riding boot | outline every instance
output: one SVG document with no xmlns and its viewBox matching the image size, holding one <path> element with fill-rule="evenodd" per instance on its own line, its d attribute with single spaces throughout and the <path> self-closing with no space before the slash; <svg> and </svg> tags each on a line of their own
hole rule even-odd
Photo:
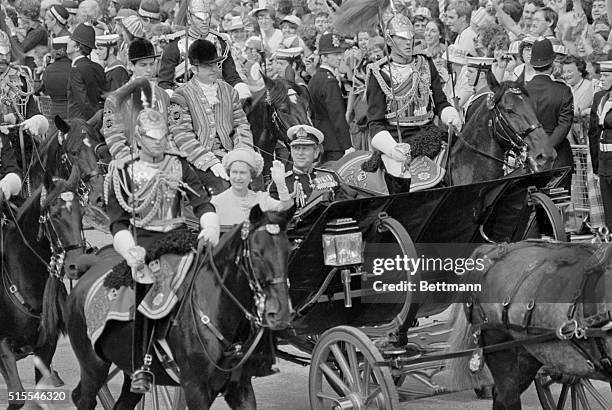
<svg viewBox="0 0 612 410">
<path fill-rule="evenodd" d="M 133 372 L 131 386 L 131 392 L 141 394 L 151 391 L 153 381 L 153 376 L 150 370 L 151 359 L 149 353 L 149 345 L 152 329 L 152 321 L 137 310 L 137 309 L 150 287 L 151 286 L 135 283 L 135 307 L 134 324 L 132 344 L 132 354 Z"/>
<path fill-rule="evenodd" d="M 384 178 L 390 195 L 395 194 L 410 192 L 411 178 L 402 178 L 396 177 L 384 171 Z"/>
</svg>

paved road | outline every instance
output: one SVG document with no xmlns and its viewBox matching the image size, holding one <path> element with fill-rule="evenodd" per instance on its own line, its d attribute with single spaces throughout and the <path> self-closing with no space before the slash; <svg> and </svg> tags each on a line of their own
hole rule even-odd
<svg viewBox="0 0 612 410">
<path fill-rule="evenodd" d="M 264 410 L 309 410 L 308 389 L 308 369 L 288 362 L 281 361 L 277 364 L 281 372 L 273 376 L 254 380 L 255 393 L 259 404 L 258 408 Z M 478 400 L 472 392 L 467 391 L 451 394 L 441 395 L 413 401 L 402 404 L 402 409 L 437 410 L 487 410 L 491 408 L 491 400 Z M 53 362 L 54 366 L 66 383 L 65 389 L 72 390 L 78 382 L 79 376 L 78 365 L 67 340 L 62 338 Z M 31 359 L 27 358 L 19 363 L 20 374 L 26 388 L 33 388 L 33 365 Z M 532 386 L 522 397 L 524 409 L 540 409 L 535 390 Z M 87 234 L 89 241 L 96 245 L 110 243 L 110 237 L 91 231 Z M 110 382 L 110 388 L 115 394 L 119 391 L 122 377 L 118 376 Z M 0 380 L 0 405 L 7 404 L 6 386 Z M 229 409 L 220 397 L 213 406 L 213 410 Z M 610 391 L 604 383 L 596 386 L 610 398 Z M 66 409 L 73 407 L 69 405 L 55 405 L 53 409 Z M 36 409 L 36 405 L 28 404 L 25 409 Z M 152 408 L 149 397 L 147 408 Z"/>
</svg>

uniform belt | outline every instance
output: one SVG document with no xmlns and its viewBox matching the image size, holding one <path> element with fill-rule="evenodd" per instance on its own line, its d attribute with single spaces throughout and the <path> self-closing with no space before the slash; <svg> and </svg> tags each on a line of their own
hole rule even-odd
<svg viewBox="0 0 612 410">
<path fill-rule="evenodd" d="M 599 146 L 601 152 L 612 152 L 612 143 L 600 143 Z"/>
</svg>

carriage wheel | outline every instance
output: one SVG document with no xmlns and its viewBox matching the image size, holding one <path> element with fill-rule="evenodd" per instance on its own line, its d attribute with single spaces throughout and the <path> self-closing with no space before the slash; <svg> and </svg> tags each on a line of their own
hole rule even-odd
<svg viewBox="0 0 612 410">
<path fill-rule="evenodd" d="M 554 203 L 546 194 L 539 192 L 531 193 L 531 198 L 535 208 L 529 218 L 523 239 L 534 238 L 534 233 L 538 240 L 541 234 L 546 234 L 558 241 L 567 242 L 567 237 L 563 217 L 559 209 Z"/>
<path fill-rule="evenodd" d="M 539 400 L 544 410 L 559 410 L 568 409 L 577 410 L 582 409 L 586 410 L 595 409 L 612 409 L 612 397 L 608 394 L 606 398 L 592 383 L 590 379 L 569 376 L 551 377 L 549 374 L 539 373 L 535 380 L 535 385 Z M 607 391 L 610 387 L 606 386 Z"/>
<path fill-rule="evenodd" d="M 153 409 L 178 410 L 185 410 L 186 406 L 183 391 L 180 387 L 172 387 L 155 385 L 156 391 L 153 393 L 144 395 L 144 400 L 141 400 L 137 407 L 139 410 L 145 408 L 144 401 L 150 401 L 153 405 Z M 110 372 L 106 382 L 97 394 L 100 403 L 105 410 L 113 410 L 115 403 L 115 399 L 108 384 L 118 375 L 123 375 L 120 369 L 115 367 Z M 158 403 L 157 407 L 154 402 Z"/>
<path fill-rule="evenodd" d="M 326 331 L 320 338 L 313 351 L 309 376 L 309 391 L 311 410 L 321 410 L 331 408 L 335 410 L 346 409 L 399 409 L 399 404 L 398 394 L 389 367 L 376 366 L 374 362 L 379 362 L 384 360 L 380 352 L 369 338 L 359 329 L 348 326 L 339 326 Z"/>
</svg>

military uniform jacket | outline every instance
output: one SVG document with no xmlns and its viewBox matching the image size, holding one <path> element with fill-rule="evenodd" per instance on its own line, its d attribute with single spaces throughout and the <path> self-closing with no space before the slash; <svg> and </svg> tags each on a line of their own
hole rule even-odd
<svg viewBox="0 0 612 410">
<path fill-rule="evenodd" d="M 395 124 L 399 123 L 401 129 L 410 132 L 418 129 L 433 120 L 434 115 L 439 115 L 443 109 L 450 106 L 442 87 L 439 74 L 431 58 L 423 55 L 415 55 L 412 62 L 406 65 L 395 65 L 391 63 L 392 70 L 389 76 L 390 65 L 386 59 L 382 59 L 368 66 L 368 76 L 366 82 L 366 93 L 368 108 L 367 116 L 369 129 L 372 136 L 382 131 L 387 130 L 397 139 L 397 128 Z M 394 84 L 393 93 L 390 86 L 392 77 Z M 396 106 L 398 113 L 396 117 Z"/>
<path fill-rule="evenodd" d="M 177 67 L 182 63 L 184 66 L 185 50 L 179 50 L 179 44 L 185 46 L 184 36 L 168 44 L 162 55 L 159 70 L 159 85 L 164 89 L 173 89 L 177 85 L 175 80 Z M 233 86 L 243 81 L 237 71 L 229 43 L 229 35 L 211 31 L 206 39 L 211 41 L 217 45 L 218 53 L 221 56 L 225 55 L 226 57 L 222 64 L 222 74 L 223 80 Z M 188 45 L 196 39 L 189 37 Z"/>
<path fill-rule="evenodd" d="M 486 91 L 484 92 L 476 93 L 469 97 L 469 98 L 464 106 L 464 118 L 466 124 L 473 115 L 478 108 L 492 93 L 491 91 Z"/>
<path fill-rule="evenodd" d="M 188 185 L 190 189 L 184 189 L 198 221 L 205 212 L 215 212 L 215 208 L 210 202 L 210 197 L 200 181 L 196 172 L 184 158 L 167 153 L 164 161 L 168 161 L 169 165 L 157 171 L 159 173 L 172 174 L 184 183 Z M 113 235 L 121 230 L 130 229 L 132 215 L 123 208 L 120 203 L 112 183 L 109 192 L 107 210 L 110 220 L 110 228 Z M 115 170 L 119 177 L 126 181 L 128 191 L 132 191 L 133 181 L 130 170 L 135 169 L 137 185 L 141 185 L 144 181 L 151 178 L 146 175 L 139 175 L 138 170 L 144 168 L 139 166 L 144 164 L 146 170 L 147 163 L 137 159 L 133 166 L 129 162 L 122 170 Z M 137 229 L 137 236 L 138 244 L 146 248 L 167 233 L 152 229 L 147 225 Z M 171 191 L 165 186 L 164 191 L 164 200 L 168 200 L 173 208 L 171 214 L 164 213 L 164 217 L 173 218 L 180 215 L 180 192 L 176 190 Z M 123 199 L 127 201 L 127 192 L 122 191 Z M 136 215 L 137 220 L 142 220 L 142 215 Z M 160 221 L 152 221 L 152 225 Z M 159 208 L 164 209 L 164 204 Z"/>
<path fill-rule="evenodd" d="M 102 133 L 104 137 L 111 155 L 113 159 L 117 159 L 127 157 L 131 155 L 131 145 L 132 141 L 128 141 L 125 132 L 125 126 L 120 109 L 117 105 L 116 94 L 112 93 L 106 100 L 104 106 Z M 165 91 L 154 84 L 152 88 L 155 99 L 153 102 L 153 108 L 164 114 L 168 114 L 169 96 Z"/>
<path fill-rule="evenodd" d="M 346 107 L 337 78 L 326 68 L 319 67 L 308 84 L 308 88 L 311 97 L 310 106 L 312 117 L 313 125 L 324 134 L 323 148 L 327 151 L 344 151 L 351 147 L 351 142 L 349 128 L 345 118 Z"/>
<path fill-rule="evenodd" d="M 239 146 L 248 147 L 253 147 L 253 139 L 249 123 L 240 103 L 238 93 L 233 87 L 221 80 L 217 80 L 217 103 L 211 106 L 197 80 L 193 78 L 188 83 L 177 88 L 170 99 L 169 116 L 169 130 L 177 147 L 197 169 L 206 170 L 218 162 L 217 156 L 222 156 L 227 152 Z"/>
<path fill-rule="evenodd" d="M 304 173 L 291 169 L 286 172 L 285 180 L 290 195 L 299 208 L 308 202 L 314 190 L 323 191 L 339 186 L 339 184 L 334 173 L 324 171 L 326 170 L 314 169 L 308 173 Z M 278 189 L 273 181 L 269 187 L 270 196 L 274 199 L 279 200 Z"/>
<path fill-rule="evenodd" d="M 32 81 L 27 67 L 11 65 L 4 74 L 0 76 L 0 113 L 1 115 L 0 122 L 4 122 L 4 116 L 8 114 L 14 114 L 19 122 L 29 118 L 35 115 L 40 114 L 38 105 L 33 97 Z"/>
<path fill-rule="evenodd" d="M 593 172 L 601 176 L 608 177 L 612 176 L 612 152 L 604 152 L 600 151 L 600 143 L 607 144 L 612 144 L 612 111 L 609 110 L 612 108 L 612 102 L 611 100 L 606 107 L 606 104 L 610 99 L 610 91 L 602 90 L 595 94 L 591 110 L 588 136 L 589 138 L 589 148 L 592 161 Z M 603 125 L 601 125 L 601 120 L 602 116 L 604 118 Z"/>
<path fill-rule="evenodd" d="M 103 68 L 98 64 L 83 56 L 74 60 L 71 67 L 67 93 L 68 97 L 69 118 L 80 118 L 84 120 L 90 119 L 97 111 L 103 107 L 102 97 L 102 93 L 107 91 L 106 79 Z"/>
<path fill-rule="evenodd" d="M 571 89 L 565 84 L 561 82 L 553 80 L 550 76 L 538 74 L 530 81 L 525 83 L 525 87 L 529 95 L 529 99 L 538 119 L 549 136 L 552 144 L 555 148 L 557 152 L 557 158 L 554 167 L 572 166 L 573 160 L 570 144 L 566 138 L 572 126 L 574 113 L 573 102 L 573 95 Z"/>
<path fill-rule="evenodd" d="M 112 92 L 126 84 L 130 80 L 130 76 L 125 66 L 121 62 L 117 60 L 104 69 L 107 86 L 107 91 Z"/>
<path fill-rule="evenodd" d="M 68 101 L 67 94 L 68 84 L 72 61 L 67 56 L 63 56 L 58 58 L 52 63 L 47 66 L 43 73 L 42 80 L 42 91 L 51 98 L 52 103 L 51 114 L 52 116 L 59 115 L 63 118 L 67 118 L 68 108 Z"/>
</svg>

